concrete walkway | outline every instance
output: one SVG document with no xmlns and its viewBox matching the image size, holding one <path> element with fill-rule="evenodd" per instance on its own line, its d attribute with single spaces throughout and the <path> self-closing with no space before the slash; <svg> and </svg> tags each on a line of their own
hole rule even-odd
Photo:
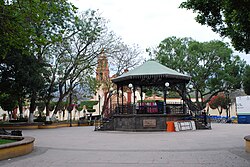
<svg viewBox="0 0 250 167">
<path fill-rule="evenodd" d="M 8 160 L 0 161 L 0 167 L 90 167 L 127 167 L 134 166 L 145 167 L 150 166 L 161 167 L 161 166 L 178 167 L 250 167 L 250 155 L 244 151 L 245 142 L 243 137 L 250 134 L 250 125 L 236 124 L 212 124 L 212 130 L 203 130 L 179 132 L 101 132 L 93 131 L 95 127 L 76 127 L 52 129 L 24 130 L 23 133 L 24 136 L 32 136 L 36 138 L 35 145 L 35 149 L 31 154 L 24 156 Z"/>
</svg>

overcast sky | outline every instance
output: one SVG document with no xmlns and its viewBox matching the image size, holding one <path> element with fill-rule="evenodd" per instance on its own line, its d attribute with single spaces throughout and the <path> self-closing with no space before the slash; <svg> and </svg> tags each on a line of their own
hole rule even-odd
<svg viewBox="0 0 250 167">
<path fill-rule="evenodd" d="M 77 7 L 82 11 L 89 9 L 99 10 L 101 16 L 110 21 L 108 24 L 111 30 L 113 30 L 117 35 L 121 37 L 125 43 L 130 45 L 137 44 L 144 50 L 149 47 L 155 47 L 163 40 L 168 37 L 174 36 L 181 37 L 191 37 L 196 40 L 201 42 L 213 40 L 221 40 L 225 42 L 231 42 L 227 39 L 223 39 L 216 33 L 212 32 L 210 28 L 206 26 L 202 26 L 194 20 L 195 15 L 190 11 L 183 9 L 178 8 L 180 4 L 183 0 L 69 0 Z M 242 58 L 246 60 L 249 65 L 250 63 L 250 54 L 240 54 Z"/>
</svg>

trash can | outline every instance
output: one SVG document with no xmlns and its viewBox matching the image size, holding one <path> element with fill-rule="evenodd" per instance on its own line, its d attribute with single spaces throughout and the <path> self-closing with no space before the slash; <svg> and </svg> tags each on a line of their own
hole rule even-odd
<svg viewBox="0 0 250 167">
<path fill-rule="evenodd" d="M 175 132 L 174 121 L 168 121 L 166 122 L 167 126 L 167 132 Z"/>
</svg>

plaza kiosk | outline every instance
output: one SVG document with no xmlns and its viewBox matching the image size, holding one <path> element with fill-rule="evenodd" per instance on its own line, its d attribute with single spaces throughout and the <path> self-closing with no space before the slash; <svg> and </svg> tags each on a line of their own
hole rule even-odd
<svg viewBox="0 0 250 167">
<path fill-rule="evenodd" d="M 187 106 L 184 101 L 186 97 L 186 87 L 190 80 L 190 76 L 183 74 L 164 66 L 159 63 L 155 61 L 148 61 L 140 66 L 116 78 L 112 79 L 112 81 L 116 86 L 116 101 L 111 104 L 112 112 L 111 110 L 112 116 L 112 126 L 113 130 L 136 131 L 165 131 L 167 128 L 167 122 L 172 121 L 184 120 L 186 118 L 190 116 L 187 110 Z M 144 99 L 143 94 L 144 90 L 155 88 L 163 92 L 164 101 L 155 101 L 147 103 L 142 100 Z M 166 103 L 167 95 L 167 91 L 172 90 L 178 91 L 182 98 L 182 103 L 178 104 L 170 104 Z M 136 99 L 136 92 L 140 94 L 140 99 Z M 126 92 L 128 99 L 124 101 L 125 93 Z"/>
</svg>

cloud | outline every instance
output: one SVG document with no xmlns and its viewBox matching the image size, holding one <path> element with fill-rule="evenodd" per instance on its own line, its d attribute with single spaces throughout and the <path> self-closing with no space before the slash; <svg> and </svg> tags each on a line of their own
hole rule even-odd
<svg viewBox="0 0 250 167">
<path fill-rule="evenodd" d="M 71 0 L 74 4 L 82 10 L 90 9 L 97 9 L 101 12 L 103 17 L 110 21 L 109 26 L 117 35 L 122 37 L 124 41 L 129 44 L 138 44 L 144 49 L 148 47 L 153 47 L 157 46 L 160 42 L 166 38 L 171 36 L 184 37 L 191 37 L 196 40 L 201 42 L 213 40 L 221 40 L 225 42 L 230 42 L 227 38 L 225 39 L 221 38 L 218 34 L 214 33 L 209 27 L 201 25 L 195 21 L 195 14 L 191 11 L 184 9 L 180 9 L 179 6 L 183 0 L 90 0 Z M 246 56 L 242 56 L 250 63 L 250 55 Z"/>
</svg>

